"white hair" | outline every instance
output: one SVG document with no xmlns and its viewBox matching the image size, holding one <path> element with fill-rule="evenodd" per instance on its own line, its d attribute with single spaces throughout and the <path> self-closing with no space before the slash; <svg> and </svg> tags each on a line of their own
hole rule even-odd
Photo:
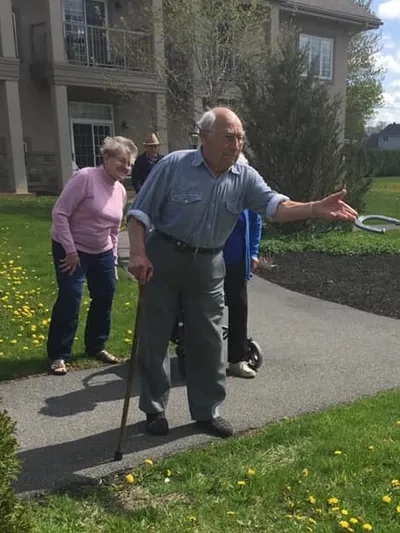
<svg viewBox="0 0 400 533">
<path fill-rule="evenodd" d="M 107 155 L 114 156 L 120 151 L 124 151 L 129 153 L 132 159 L 136 158 L 138 152 L 138 148 L 132 140 L 122 136 L 116 136 L 114 137 L 106 137 L 103 142 L 101 147 L 100 152 L 103 157 Z"/>
<path fill-rule="evenodd" d="M 200 119 L 197 123 L 198 128 L 202 131 L 210 131 L 214 125 L 216 118 L 215 112 L 211 109 L 204 113 Z"/>
</svg>

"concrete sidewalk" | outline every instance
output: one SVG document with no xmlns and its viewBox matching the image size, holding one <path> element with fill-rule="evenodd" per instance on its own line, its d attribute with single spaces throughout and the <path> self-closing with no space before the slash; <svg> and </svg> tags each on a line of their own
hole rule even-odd
<svg viewBox="0 0 400 533">
<path fill-rule="evenodd" d="M 230 420 L 237 432 L 261 426 L 275 420 L 317 410 L 400 385 L 399 345 L 400 321 L 381 317 L 291 292 L 255 276 L 249 286 L 250 310 L 250 334 L 263 346 L 266 356 L 257 378 L 251 381 L 228 378 L 227 397 L 220 412 Z M 40 491 L 74 481 L 89 480 L 138 463 L 149 457 L 155 459 L 206 442 L 210 437 L 196 433 L 188 413 L 185 387 L 173 364 L 173 384 L 167 413 L 171 428 L 170 435 L 160 438 L 147 436 L 143 433 L 142 414 L 137 407 L 137 387 L 132 398 L 125 444 L 125 454 L 121 463 L 113 461 L 119 430 L 125 386 L 126 364 L 113 367 L 73 372 L 62 378 L 47 375 L 0 384 L 0 396 L 10 415 L 17 423 L 23 469 L 18 485 L 19 491 Z M 127 260 L 121 242 L 121 261 Z"/>
</svg>

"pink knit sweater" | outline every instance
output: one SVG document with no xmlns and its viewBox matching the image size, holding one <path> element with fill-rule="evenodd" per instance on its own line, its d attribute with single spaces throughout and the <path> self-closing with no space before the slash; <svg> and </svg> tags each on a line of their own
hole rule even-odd
<svg viewBox="0 0 400 533">
<path fill-rule="evenodd" d="M 52 229 L 51 233 L 52 239 L 60 243 L 68 254 L 76 251 L 80 251 L 92 254 L 99 254 L 113 249 L 114 256 L 117 261 L 119 231 L 127 196 L 125 188 L 119 181 L 115 181 L 108 175 L 103 166 L 98 167 L 89 167 L 79 170 L 68 182 L 55 204 L 52 213 Z"/>
</svg>

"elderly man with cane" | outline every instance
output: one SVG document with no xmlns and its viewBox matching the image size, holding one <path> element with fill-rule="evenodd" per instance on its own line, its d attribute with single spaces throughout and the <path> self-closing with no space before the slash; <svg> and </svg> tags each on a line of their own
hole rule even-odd
<svg viewBox="0 0 400 533">
<path fill-rule="evenodd" d="M 230 423 L 219 415 L 219 407 L 225 397 L 225 363 L 222 353 L 221 324 L 224 306 L 223 288 L 225 271 L 222 249 L 240 214 L 246 209 L 250 209 L 273 221 L 282 222 L 311 218 L 354 221 L 357 213 L 343 201 L 346 191 L 338 192 L 318 201 L 302 203 L 295 202 L 271 189 L 255 169 L 237 161 L 246 136 L 239 117 L 227 108 L 217 107 L 206 112 L 199 122 L 201 149 L 174 152 L 164 157 L 155 167 L 128 211 L 128 230 L 130 242 L 129 272 L 142 284 L 143 304 L 139 336 L 138 365 L 141 383 L 139 408 L 146 414 L 146 429 L 152 435 L 166 435 L 169 429 L 165 412 L 170 388 L 168 344 L 180 301 L 183 305 L 186 333 L 186 379 L 190 415 L 202 431 L 224 438 L 234 434 Z"/>
</svg>

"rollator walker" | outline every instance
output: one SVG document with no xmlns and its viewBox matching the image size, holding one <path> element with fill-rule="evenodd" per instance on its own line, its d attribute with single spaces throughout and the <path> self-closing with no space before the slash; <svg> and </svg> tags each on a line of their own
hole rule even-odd
<svg viewBox="0 0 400 533">
<path fill-rule="evenodd" d="M 185 368 L 184 361 L 186 353 L 185 342 L 184 319 L 183 312 L 181 311 L 178 316 L 170 339 L 171 343 L 175 345 L 175 351 L 178 361 L 178 368 L 180 373 L 183 378 L 185 377 Z M 247 340 L 248 351 L 246 360 L 251 368 L 256 371 L 260 368 L 263 362 L 263 352 L 261 346 L 255 341 L 250 336 Z M 229 328 L 225 324 L 222 328 L 222 339 L 227 341 L 229 334 Z"/>
</svg>

